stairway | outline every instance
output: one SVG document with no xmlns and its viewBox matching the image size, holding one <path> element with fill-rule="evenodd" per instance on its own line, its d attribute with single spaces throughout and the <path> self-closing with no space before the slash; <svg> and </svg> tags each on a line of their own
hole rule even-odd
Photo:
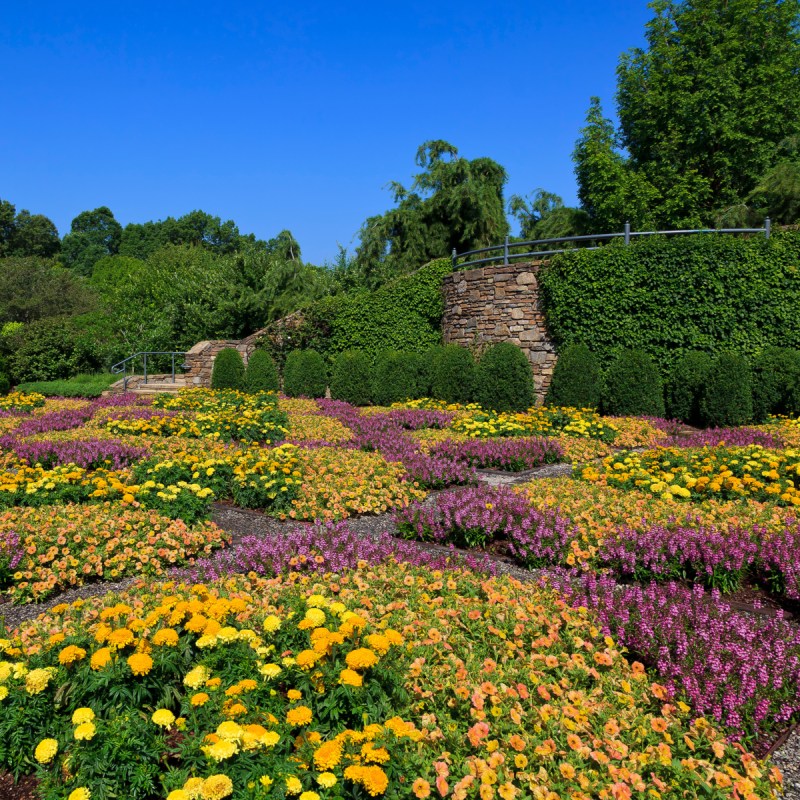
<svg viewBox="0 0 800 800">
<path fill-rule="evenodd" d="M 143 375 L 129 375 L 127 379 L 127 392 L 140 395 L 147 395 L 151 396 L 164 393 L 175 394 L 182 389 L 187 388 L 192 384 L 188 384 L 184 375 L 176 375 L 173 383 L 171 374 L 157 375 L 149 375 L 145 384 Z M 124 393 L 124 380 L 121 379 L 110 386 L 102 396 Z"/>
</svg>

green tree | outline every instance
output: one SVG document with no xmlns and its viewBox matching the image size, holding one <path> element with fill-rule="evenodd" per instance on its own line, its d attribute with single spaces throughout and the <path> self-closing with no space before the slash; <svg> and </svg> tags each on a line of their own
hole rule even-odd
<svg viewBox="0 0 800 800">
<path fill-rule="evenodd" d="M 87 276 L 92 274 L 95 265 L 100 259 L 118 253 L 122 232 L 122 228 L 110 209 L 103 206 L 90 211 L 84 211 L 72 220 L 70 233 L 65 236 L 62 243 L 62 259 L 64 264 L 79 274 Z"/>
<path fill-rule="evenodd" d="M 458 149 L 444 140 L 432 140 L 420 145 L 415 161 L 422 171 L 415 176 L 410 190 L 395 182 L 391 184 L 396 206 L 382 215 L 370 217 L 362 226 L 356 259 L 367 286 L 373 288 L 392 276 L 413 270 L 432 259 L 449 255 L 453 249 L 463 251 L 498 243 L 508 232 L 509 228 L 504 209 L 503 190 L 507 177 L 505 170 L 490 158 L 467 159 L 458 155 Z"/>
<path fill-rule="evenodd" d="M 18 212 L 13 204 L 5 200 L 0 200 L 0 258 L 10 256 L 51 258 L 59 252 L 61 245 L 57 229 L 52 221 L 42 214 L 32 214 L 24 209 Z"/>
<path fill-rule="evenodd" d="M 562 198 L 558 195 L 539 188 L 529 198 L 513 194 L 509 200 L 509 213 L 517 219 L 520 225 L 520 235 L 523 240 L 548 239 L 582 235 L 588 232 L 589 216 L 583 209 L 564 206 Z"/>
<path fill-rule="evenodd" d="M 617 71 L 617 104 L 620 123 L 618 131 L 603 117 L 598 100 L 594 99 L 574 155 L 582 205 L 591 216 L 593 228 L 617 229 L 628 218 L 636 227 L 697 225 L 713 223 L 716 209 L 733 207 L 743 202 L 779 159 L 778 144 L 796 131 L 800 122 L 800 0 L 657 0 L 650 5 L 655 14 L 646 27 L 647 48 L 634 48 L 621 56 Z"/>
</svg>

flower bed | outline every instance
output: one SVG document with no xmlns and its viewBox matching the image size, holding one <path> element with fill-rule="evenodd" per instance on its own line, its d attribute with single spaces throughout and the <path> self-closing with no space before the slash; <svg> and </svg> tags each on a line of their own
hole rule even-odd
<svg viewBox="0 0 800 800">
<path fill-rule="evenodd" d="M 581 477 L 590 482 L 650 492 L 665 499 L 744 498 L 795 506 L 800 505 L 800 490 L 794 484 L 800 472 L 800 450 L 774 450 L 755 445 L 741 448 L 720 446 L 687 451 L 677 448 L 660 448 L 639 453 L 623 453 L 605 458 L 600 470 L 588 465 L 581 472 Z"/>
<path fill-rule="evenodd" d="M 29 413 L 35 409 L 45 405 L 46 399 L 43 395 L 36 393 L 30 393 L 12 392 L 5 395 L 0 395 L 0 412 L 12 412 L 20 414 Z"/>
<path fill-rule="evenodd" d="M 470 466 L 480 468 L 491 468 L 512 471 L 522 471 L 563 460 L 563 450 L 558 442 L 550 438 L 539 437 L 537 438 L 523 438 L 479 440 L 471 440 L 464 442 L 446 441 L 433 447 L 430 451 L 431 455 L 445 458 L 454 461 L 466 461 Z"/>
<path fill-rule="evenodd" d="M 55 506 L 44 509 L 14 509 L 0 513 L 0 591 L 8 594 L 13 602 L 39 601 L 53 593 L 99 578 L 116 579 L 133 575 L 164 576 L 168 567 L 187 563 L 200 554 L 207 554 L 230 539 L 229 535 L 210 522 L 190 527 L 180 520 L 171 520 L 153 511 L 134 509 L 115 503 L 104 503 L 90 507 L 73 505 Z"/>
<path fill-rule="evenodd" d="M 63 797 L 86 786 L 95 796 L 240 798 L 348 796 L 425 797 L 429 795 L 490 798 L 567 797 L 698 796 L 772 798 L 780 777 L 725 741 L 721 732 L 704 720 L 689 722 L 689 706 L 667 701 L 667 688 L 649 680 L 641 664 L 628 664 L 612 639 L 603 637 L 587 614 L 567 607 L 553 592 L 507 579 L 486 580 L 464 572 L 441 573 L 389 563 L 375 569 L 341 575 L 329 589 L 297 575 L 261 581 L 240 578 L 209 586 L 165 585 L 70 607 L 62 606 L 2 644 L 8 660 L 0 668 L 4 712 L 0 719 L 0 764 L 17 774 L 35 772 L 46 796 Z"/>
</svg>

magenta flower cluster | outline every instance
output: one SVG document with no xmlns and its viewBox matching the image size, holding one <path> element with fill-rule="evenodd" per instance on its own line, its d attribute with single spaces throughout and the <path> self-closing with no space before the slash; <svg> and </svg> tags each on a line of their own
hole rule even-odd
<svg viewBox="0 0 800 800">
<path fill-rule="evenodd" d="M 549 575 L 548 582 L 564 594 L 572 605 L 588 607 L 596 614 L 605 630 L 637 657 L 658 671 L 662 682 L 672 696 L 684 697 L 698 716 L 707 716 L 728 727 L 736 738 L 755 736 L 767 738 L 782 730 L 800 709 L 800 627 L 772 614 L 756 614 L 734 611 L 715 591 L 708 594 L 698 584 L 690 589 L 676 583 L 622 586 L 610 579 L 592 575 L 574 576 L 563 571 Z"/>
<path fill-rule="evenodd" d="M 270 576 L 293 571 L 338 574 L 346 570 L 356 568 L 361 561 L 374 566 L 391 559 L 433 569 L 443 569 L 461 567 L 482 572 L 494 572 L 491 562 L 481 556 L 436 550 L 432 551 L 413 543 L 400 541 L 387 533 L 365 535 L 352 529 L 347 522 L 317 522 L 313 524 L 298 524 L 283 532 L 262 536 L 247 536 L 234 546 L 218 551 L 210 558 L 197 560 L 191 567 L 179 570 L 176 576 L 193 582 L 214 580 L 231 574 L 252 572 Z"/>
<path fill-rule="evenodd" d="M 442 488 L 452 485 L 474 482 L 474 471 L 468 462 L 422 452 L 418 442 L 405 432 L 392 416 L 393 412 L 363 416 L 355 407 L 341 401 L 317 400 L 319 406 L 324 413 L 337 419 L 353 431 L 354 436 L 349 445 L 367 451 L 378 451 L 386 460 L 403 463 L 408 479 L 428 488 Z"/>
<path fill-rule="evenodd" d="M 148 450 L 142 447 L 136 447 L 107 440 L 90 439 L 82 441 L 23 441 L 15 440 L 9 443 L 9 447 L 21 458 L 26 460 L 31 465 L 38 464 L 48 469 L 58 465 L 71 464 L 88 469 L 103 467 L 116 470 L 121 469 L 148 456 Z M 0 446 L 5 446 L 7 437 L 0 441 Z"/>
<path fill-rule="evenodd" d="M 454 413 L 445 411 L 426 409 L 394 409 L 384 415 L 403 428 L 409 430 L 432 429 L 442 429 L 447 428 L 455 417 Z"/>
<path fill-rule="evenodd" d="M 498 540 L 502 542 L 507 553 L 526 566 L 533 568 L 563 563 L 568 553 L 570 541 L 578 537 L 574 526 L 554 509 L 541 511 L 533 508 L 525 496 L 505 487 L 480 486 L 446 492 L 436 497 L 433 503 L 427 502 L 415 503 L 395 513 L 395 521 L 402 536 L 419 540 L 453 544 L 460 547 L 482 548 Z"/>
<path fill-rule="evenodd" d="M 8 531 L 0 534 L 0 589 L 5 588 L 11 579 L 12 574 L 21 560 L 23 554 L 20 544 L 21 541 L 19 535 L 14 531 Z"/>
<path fill-rule="evenodd" d="M 691 448 L 713 447 L 723 444 L 730 447 L 742 447 L 757 445 L 767 448 L 778 448 L 782 446 L 780 439 L 777 435 L 756 429 L 744 428 L 714 428 L 696 432 L 686 436 L 672 435 L 662 446 L 670 447 Z"/>
<path fill-rule="evenodd" d="M 563 448 L 556 439 L 544 437 L 521 437 L 512 439 L 477 439 L 460 442 L 449 440 L 436 445 L 432 450 L 432 455 L 464 461 L 477 468 L 490 468 L 511 471 L 521 471 L 535 468 L 544 464 L 560 462 L 564 457 Z"/>
</svg>

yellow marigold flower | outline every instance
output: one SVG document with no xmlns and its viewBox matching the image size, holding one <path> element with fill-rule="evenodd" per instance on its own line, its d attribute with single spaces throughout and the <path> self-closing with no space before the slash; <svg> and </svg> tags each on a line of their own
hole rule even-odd
<svg viewBox="0 0 800 800">
<path fill-rule="evenodd" d="M 295 776 L 291 776 L 286 779 L 285 784 L 285 788 L 286 794 L 291 795 L 296 795 L 301 793 L 302 789 L 302 784 L 300 780 Z"/>
<path fill-rule="evenodd" d="M 182 789 L 189 795 L 189 797 L 193 800 L 200 797 L 204 780 L 198 777 L 192 777 L 187 780 Z"/>
<path fill-rule="evenodd" d="M 238 746 L 235 742 L 222 739 L 210 745 L 201 748 L 206 755 L 213 760 L 218 762 L 231 757 L 238 752 Z"/>
<path fill-rule="evenodd" d="M 84 787 L 79 787 L 72 791 L 68 797 L 68 800 L 90 800 L 91 796 L 91 793 L 89 789 Z"/>
<path fill-rule="evenodd" d="M 221 774 L 215 774 L 203 781 L 201 792 L 201 797 L 205 800 L 221 800 L 233 793 L 233 784 L 231 780 L 227 775 Z"/>
<path fill-rule="evenodd" d="M 182 789 L 178 789 L 170 792 L 167 796 L 166 800 L 191 800 L 189 793 Z"/>
<path fill-rule="evenodd" d="M 46 738 L 41 741 L 37 746 L 34 754 L 36 759 L 39 763 L 46 764 L 53 760 L 58 750 L 58 743 L 56 739 Z"/>
<path fill-rule="evenodd" d="M 268 731 L 259 738 L 260 743 L 265 747 L 273 747 L 280 741 L 280 737 L 278 733 L 274 731 Z"/>
<path fill-rule="evenodd" d="M 366 648 L 359 648 L 347 654 L 346 659 L 347 666 L 353 669 L 362 669 L 369 668 L 378 663 L 378 658 L 374 652 Z"/>
<path fill-rule="evenodd" d="M 205 684 L 210 677 L 210 673 L 206 667 L 201 665 L 194 668 L 183 678 L 183 683 L 190 688 L 196 689 Z"/>
<path fill-rule="evenodd" d="M 71 719 L 73 725 L 79 725 L 88 722 L 92 722 L 96 717 L 92 709 L 88 707 L 82 707 L 75 710 Z"/>
<path fill-rule="evenodd" d="M 54 668 L 41 668 L 32 670 L 25 675 L 25 685 L 27 693 L 31 695 L 35 695 L 44 691 L 47 687 L 53 676 Z"/>
<path fill-rule="evenodd" d="M 158 709 L 152 714 L 151 718 L 152 722 L 161 727 L 170 728 L 175 721 L 175 716 L 169 709 Z"/>
<path fill-rule="evenodd" d="M 357 672 L 348 668 L 349 669 L 344 669 L 340 672 L 339 683 L 343 685 L 358 687 L 362 686 L 363 682 L 363 677 Z"/>
<path fill-rule="evenodd" d="M 297 655 L 296 660 L 297 665 L 303 669 L 310 669 L 321 658 L 320 654 L 313 650 L 306 649 L 302 651 Z"/>
<path fill-rule="evenodd" d="M 262 626 L 265 631 L 269 633 L 273 633 L 277 631 L 281 626 L 281 619 L 274 615 L 268 615 L 264 620 Z"/>
<path fill-rule="evenodd" d="M 319 774 L 316 778 L 317 783 L 324 788 L 332 788 L 337 782 L 337 778 L 335 774 L 331 772 L 326 771 Z"/>
<path fill-rule="evenodd" d="M 318 769 L 329 770 L 337 766 L 341 760 L 342 754 L 342 746 L 339 742 L 334 740 L 322 744 L 315 752 L 313 757 L 314 763 Z"/>
<path fill-rule="evenodd" d="M 74 645 L 69 645 L 59 653 L 59 662 L 64 665 L 68 665 L 75 662 L 83 659 L 86 655 L 86 650 L 83 649 Z"/>
<path fill-rule="evenodd" d="M 107 647 L 102 647 L 93 653 L 90 659 L 90 665 L 92 670 L 98 671 L 102 669 L 110 663 L 112 659 L 112 655 L 111 650 Z"/>
<path fill-rule="evenodd" d="M 127 662 L 131 670 L 134 675 L 145 675 L 149 673 L 153 666 L 153 660 L 149 655 L 142 653 L 136 653 L 128 657 Z"/>
<path fill-rule="evenodd" d="M 199 707 L 205 704 L 210 699 L 208 694 L 204 692 L 200 692 L 193 695 L 190 700 L 192 706 Z"/>
<path fill-rule="evenodd" d="M 0 661 L 0 683 L 4 682 L 11 676 L 12 672 L 12 663 L 7 661 Z M 8 641 L 7 639 L 2 641 Z"/>
<path fill-rule="evenodd" d="M 376 796 L 385 792 L 388 787 L 388 777 L 384 771 L 379 767 L 375 766 L 365 766 L 351 765 L 345 769 L 344 777 L 356 783 L 360 783 L 370 796 Z"/>
<path fill-rule="evenodd" d="M 319 608 L 310 608 L 306 611 L 305 618 L 314 628 L 324 625 L 326 618 L 325 612 Z"/>
<path fill-rule="evenodd" d="M 260 674 L 269 679 L 273 679 L 279 675 L 282 670 L 280 666 L 276 664 L 272 663 L 268 663 L 261 666 L 259 669 Z"/>
<path fill-rule="evenodd" d="M 295 726 L 301 726 L 310 724 L 312 720 L 312 714 L 311 709 L 305 706 L 298 706 L 297 708 L 291 709 L 287 712 L 286 719 L 287 724 Z"/>
<path fill-rule="evenodd" d="M 301 793 L 299 800 L 320 800 L 320 795 L 313 791 L 305 791 Z"/>
<path fill-rule="evenodd" d="M 237 722 L 230 720 L 220 723 L 215 733 L 221 738 L 230 741 L 237 741 L 241 739 L 243 733 L 243 729 Z"/>
<path fill-rule="evenodd" d="M 365 638 L 370 648 L 375 651 L 380 655 L 384 655 L 389 649 L 391 645 L 388 637 L 380 634 L 371 634 Z"/>
<path fill-rule="evenodd" d="M 108 645 L 116 649 L 121 649 L 132 644 L 135 640 L 133 632 L 126 628 L 122 628 L 112 632 L 107 638 L 106 641 Z"/>
<path fill-rule="evenodd" d="M 176 647 L 179 641 L 179 635 L 173 628 L 165 628 L 158 631 L 153 637 L 152 641 L 154 645 L 161 646 Z"/>
<path fill-rule="evenodd" d="M 264 775 L 259 778 L 260 783 L 264 788 L 268 789 L 272 786 L 273 780 L 270 776 Z"/>
<path fill-rule="evenodd" d="M 96 732 L 96 728 L 93 722 L 89 721 L 78 725 L 74 731 L 74 736 L 76 740 L 81 740 L 88 741 L 92 739 Z"/>
<path fill-rule="evenodd" d="M 4 685 L 0 685 L 0 701 L 3 701 L 8 695 L 8 688 Z"/>
<path fill-rule="evenodd" d="M 302 692 L 298 690 L 294 689 L 289 689 L 287 694 L 288 699 L 292 701 L 300 700 L 302 697 Z"/>
</svg>

